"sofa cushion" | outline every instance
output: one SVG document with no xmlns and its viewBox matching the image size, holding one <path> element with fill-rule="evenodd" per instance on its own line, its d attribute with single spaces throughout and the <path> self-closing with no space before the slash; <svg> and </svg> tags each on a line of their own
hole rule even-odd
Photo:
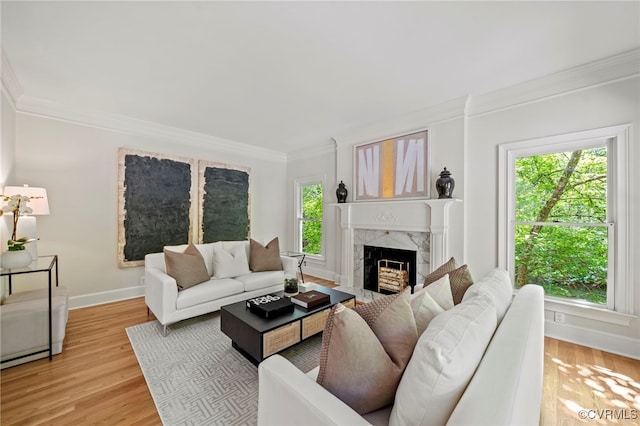
<svg viewBox="0 0 640 426">
<path fill-rule="evenodd" d="M 198 250 L 202 256 L 204 260 L 207 271 L 210 277 L 213 276 L 213 243 L 207 243 L 205 244 L 193 244 Z M 185 251 L 189 244 L 182 244 L 184 245 L 166 246 L 163 248 L 172 251 L 181 253 Z M 166 269 L 159 268 L 162 270 L 166 272 Z"/>
<path fill-rule="evenodd" d="M 463 295 L 468 287 L 473 284 L 473 280 L 466 264 L 459 267 L 454 257 L 451 257 L 447 262 L 425 277 L 424 287 L 426 287 L 439 279 L 448 273 L 453 297 L 454 304 L 459 304 L 462 300 Z"/>
<path fill-rule="evenodd" d="M 176 304 L 176 309 L 182 309 L 186 308 L 236 294 L 244 292 L 244 287 L 242 283 L 234 279 L 228 278 L 222 279 L 211 279 L 206 282 L 182 291 L 178 293 Z"/>
<path fill-rule="evenodd" d="M 454 304 L 460 304 L 466 291 L 473 283 L 473 279 L 467 265 L 462 265 L 462 266 L 449 273 L 448 272 Z"/>
<path fill-rule="evenodd" d="M 398 384 L 418 338 L 417 330 L 407 294 L 384 297 L 350 310 L 339 304 L 332 308 L 324 330 L 317 382 L 360 414 L 368 413 L 393 403 Z"/>
<path fill-rule="evenodd" d="M 253 239 L 250 240 L 250 257 L 249 261 L 250 269 L 255 272 L 266 271 L 282 270 L 282 263 L 280 258 L 279 241 L 278 237 L 277 237 L 264 246 Z"/>
<path fill-rule="evenodd" d="M 213 245 L 213 262 L 214 278 L 220 279 L 225 278 L 232 278 L 250 273 L 245 248 L 241 245 L 236 245 L 227 249 L 221 245 Z"/>
<path fill-rule="evenodd" d="M 486 298 L 477 298 L 461 304 L 435 317 L 418 341 L 411 359 L 399 384 L 389 423 L 391 425 L 412 425 L 445 424 L 472 377 L 496 328 L 496 309 Z"/>
<path fill-rule="evenodd" d="M 235 279 L 243 283 L 244 287 L 244 291 L 250 291 L 257 290 L 273 286 L 281 283 L 284 289 L 284 271 L 265 271 L 263 272 L 253 272 L 246 275 L 235 277 Z"/>
<path fill-rule="evenodd" d="M 193 244 L 189 244 L 182 254 L 165 248 L 164 252 L 167 274 L 175 279 L 179 290 L 181 291 L 206 281 L 210 279 L 202 254 Z"/>
<path fill-rule="evenodd" d="M 420 291 L 411 295 L 411 307 L 415 318 L 418 335 L 423 333 L 433 318 L 446 310 L 453 308 L 454 304 L 448 275 L 444 275 L 442 278 L 426 287 Z"/>
<path fill-rule="evenodd" d="M 424 287 L 425 287 L 441 278 L 443 276 L 455 270 L 459 267 L 454 257 L 451 257 L 446 263 L 442 265 L 425 277 L 424 283 Z"/>
<path fill-rule="evenodd" d="M 464 295 L 462 301 L 465 302 L 474 298 L 484 296 L 490 299 L 496 308 L 498 323 L 501 322 L 512 301 L 513 293 L 513 288 L 508 272 L 500 268 L 496 268 L 479 281 L 470 286 Z"/>
</svg>

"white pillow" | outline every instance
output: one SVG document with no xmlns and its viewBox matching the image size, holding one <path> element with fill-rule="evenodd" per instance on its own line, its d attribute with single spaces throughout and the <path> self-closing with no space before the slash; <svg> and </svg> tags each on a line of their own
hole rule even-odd
<svg viewBox="0 0 640 426">
<path fill-rule="evenodd" d="M 496 268 L 478 281 L 469 287 L 461 301 L 464 302 L 483 295 L 491 300 L 496 308 L 498 323 L 500 323 L 511 303 L 513 296 L 513 287 L 508 274 L 504 269 Z"/>
<path fill-rule="evenodd" d="M 450 309 L 454 307 L 454 303 L 448 273 L 434 282 L 424 287 L 417 292 L 411 295 L 412 300 L 420 296 L 426 292 L 430 294 L 433 299 L 445 310 Z"/>
<path fill-rule="evenodd" d="M 213 264 L 214 278 L 225 278 L 236 277 L 248 274 L 251 272 L 249 268 L 245 248 L 241 245 L 237 245 L 228 249 L 228 250 L 219 245 L 213 245 Z"/>
<path fill-rule="evenodd" d="M 439 314 L 449 309 L 453 308 L 454 304 L 448 275 L 444 275 L 440 279 L 424 288 L 411 296 L 411 307 L 413 311 L 419 336 L 425 331 L 431 321 Z"/>
<path fill-rule="evenodd" d="M 389 422 L 389 426 L 404 425 L 444 425 L 454 409 L 478 366 L 494 332 L 497 324 L 495 307 L 485 298 L 478 298 L 463 304 L 458 304 L 453 308 L 436 316 L 419 339 L 398 387 Z"/>
</svg>

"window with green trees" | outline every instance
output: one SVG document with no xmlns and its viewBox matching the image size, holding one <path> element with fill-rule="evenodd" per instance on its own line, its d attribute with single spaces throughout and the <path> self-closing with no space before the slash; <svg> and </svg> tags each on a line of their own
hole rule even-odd
<svg viewBox="0 0 640 426">
<path fill-rule="evenodd" d="M 323 210 L 323 187 L 322 183 L 312 183 L 308 184 L 299 185 L 299 204 L 298 209 L 299 235 L 298 242 L 299 246 L 298 250 L 309 255 L 313 255 L 322 256 L 323 250 L 322 244 L 323 240 L 322 234 L 323 230 L 322 226 Z"/>
<path fill-rule="evenodd" d="M 515 221 L 513 231 L 515 235 L 515 288 L 531 283 L 543 286 L 547 295 L 571 298 L 606 305 L 609 269 L 612 225 L 608 221 L 608 151 L 606 141 L 601 141 L 601 145 L 567 151 L 525 156 L 515 159 Z"/>
</svg>

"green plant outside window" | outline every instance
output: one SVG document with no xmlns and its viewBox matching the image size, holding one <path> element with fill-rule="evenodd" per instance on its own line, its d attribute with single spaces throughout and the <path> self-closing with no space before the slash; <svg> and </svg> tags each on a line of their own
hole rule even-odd
<svg viewBox="0 0 640 426">
<path fill-rule="evenodd" d="M 610 228 L 607 222 L 607 147 L 603 146 L 596 148 L 518 158 L 515 163 L 516 178 L 515 268 L 516 288 L 530 283 L 543 286 L 547 295 L 585 300 L 600 304 L 607 304 L 609 234 Z"/>
</svg>

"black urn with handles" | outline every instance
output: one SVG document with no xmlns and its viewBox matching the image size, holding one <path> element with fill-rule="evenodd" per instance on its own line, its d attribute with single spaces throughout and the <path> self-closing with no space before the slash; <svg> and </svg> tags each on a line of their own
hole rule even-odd
<svg viewBox="0 0 640 426">
<path fill-rule="evenodd" d="M 444 170 L 440 173 L 439 177 L 436 181 L 436 189 L 438 193 L 438 198 L 441 199 L 452 198 L 452 193 L 455 186 L 455 180 L 451 177 L 451 173 L 444 166 Z"/>
<path fill-rule="evenodd" d="M 345 203 L 347 198 L 348 192 L 348 191 L 343 181 L 340 181 L 340 182 L 337 189 L 336 190 L 336 194 L 338 203 Z"/>
</svg>

